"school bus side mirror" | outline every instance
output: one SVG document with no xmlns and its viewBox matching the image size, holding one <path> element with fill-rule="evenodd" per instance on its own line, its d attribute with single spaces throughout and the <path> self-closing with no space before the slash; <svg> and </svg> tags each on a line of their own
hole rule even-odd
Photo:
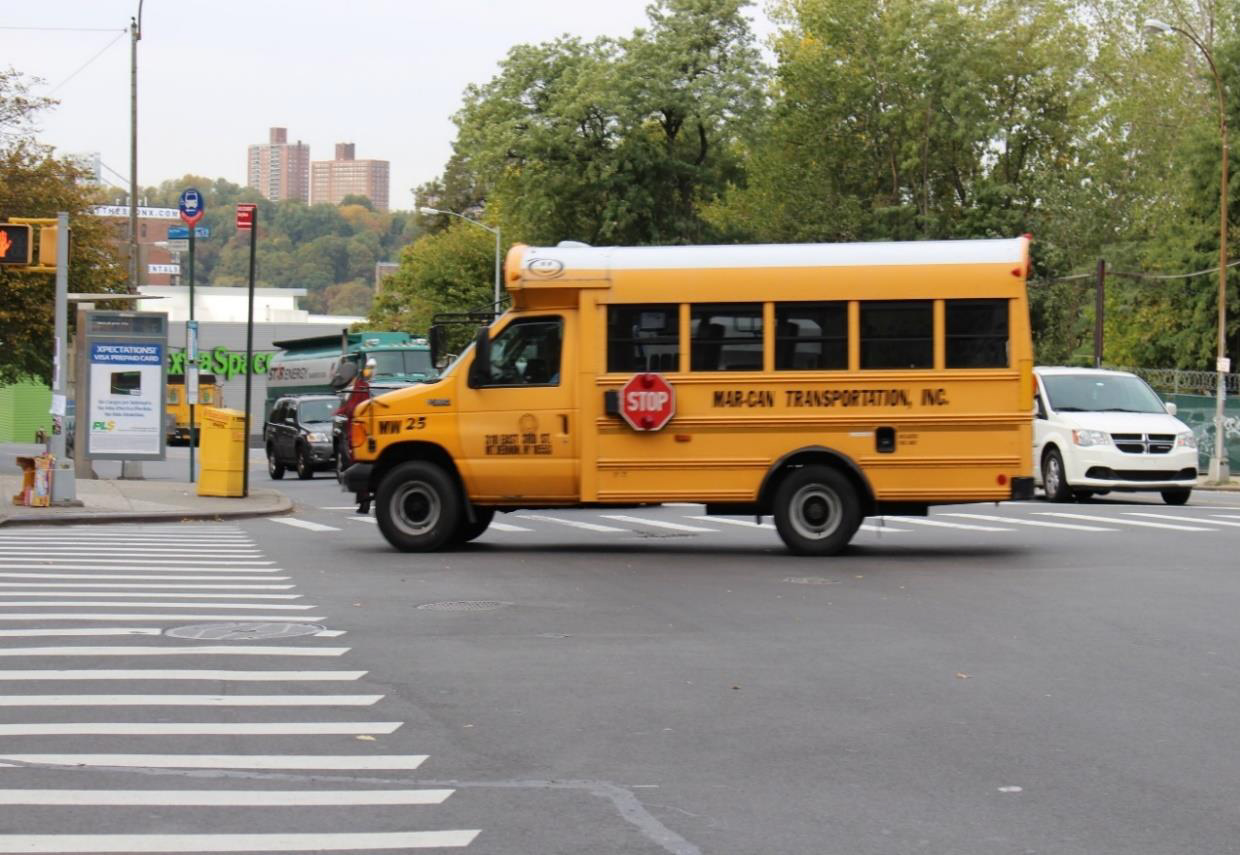
<svg viewBox="0 0 1240 855">
<path fill-rule="evenodd" d="M 468 387 L 477 388 L 491 384 L 491 353 L 489 331 L 487 327 L 480 327 L 476 335 L 475 340 L 474 357 L 468 373 Z"/>
</svg>

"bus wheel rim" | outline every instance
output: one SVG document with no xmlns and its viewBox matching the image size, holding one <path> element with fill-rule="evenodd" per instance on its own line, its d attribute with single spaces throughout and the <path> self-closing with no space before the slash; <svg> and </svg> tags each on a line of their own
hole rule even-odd
<svg viewBox="0 0 1240 855">
<path fill-rule="evenodd" d="M 834 534 L 841 524 L 843 507 L 839 496 L 835 491 L 821 484 L 810 484 L 800 488 L 793 496 L 790 505 L 790 522 L 795 532 L 802 537 L 811 540 L 822 540 Z"/>
<path fill-rule="evenodd" d="M 432 530 L 438 522 L 441 512 L 441 503 L 437 492 L 421 481 L 403 484 L 394 494 L 391 500 L 392 516 L 398 527 L 406 533 L 415 536 L 421 536 Z"/>
</svg>

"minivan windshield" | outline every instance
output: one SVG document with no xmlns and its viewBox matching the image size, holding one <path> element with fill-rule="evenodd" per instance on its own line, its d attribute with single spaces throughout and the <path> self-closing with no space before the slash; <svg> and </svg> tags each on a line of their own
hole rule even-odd
<svg viewBox="0 0 1240 855">
<path fill-rule="evenodd" d="M 1040 376 L 1053 410 L 1060 412 L 1109 412 L 1164 413 L 1165 409 L 1160 399 L 1144 381 L 1132 375 L 1068 374 L 1045 375 Z"/>
</svg>

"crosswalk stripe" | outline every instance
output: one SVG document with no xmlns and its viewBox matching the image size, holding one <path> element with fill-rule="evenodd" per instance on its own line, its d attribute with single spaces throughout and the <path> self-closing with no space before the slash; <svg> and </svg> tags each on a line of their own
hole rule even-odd
<svg viewBox="0 0 1240 855">
<path fill-rule="evenodd" d="M 1209 532 L 1218 530 L 1203 527 L 1125 519 L 1117 517 L 1111 517 L 1059 512 L 1034 512 L 1039 515 L 1081 520 L 1086 520 L 1104 523 L 1136 526 L 1194 532 Z"/>
<path fill-rule="evenodd" d="M 0 724 L 0 736 L 89 735 L 157 736 L 180 735 L 225 735 L 248 736 L 275 735 L 350 735 L 391 734 L 404 723 L 398 721 L 346 722 L 107 722 L 89 721 L 85 722 L 29 722 Z"/>
<path fill-rule="evenodd" d="M 639 525 L 657 527 L 677 531 L 696 533 L 717 533 L 718 529 L 709 528 L 638 517 L 623 515 L 612 515 L 602 514 L 602 518 Z"/>
<path fill-rule="evenodd" d="M 0 637 L 34 637 L 57 636 L 107 636 L 138 635 L 157 636 L 162 635 L 162 630 L 158 628 L 142 628 L 128 627 L 124 628 L 110 627 L 98 627 L 96 628 L 46 628 L 12 629 L 0 630 Z"/>
<path fill-rule="evenodd" d="M 354 505 L 344 506 L 319 506 L 319 510 L 346 511 L 355 511 L 358 507 L 355 503 Z"/>
<path fill-rule="evenodd" d="M 369 516 L 352 516 L 345 518 L 351 521 L 363 523 L 377 524 L 377 519 Z"/>
<path fill-rule="evenodd" d="M 686 518 L 727 524 L 749 528 L 775 529 L 774 525 L 770 523 L 762 523 L 746 520 L 720 516 L 691 516 Z"/>
<path fill-rule="evenodd" d="M 443 803 L 455 790 L 449 789 L 317 790 L 174 790 L 38 789 L 0 789 L 0 805 L 81 806 L 218 806 L 241 807 L 403 805 L 430 805 Z"/>
<path fill-rule="evenodd" d="M 1113 532 L 1117 530 L 1102 527 L 1044 521 L 1002 516 L 967 513 L 945 513 L 941 515 L 1022 525 L 1094 532 Z"/>
<path fill-rule="evenodd" d="M 616 527 L 538 514 L 516 514 L 520 518 L 528 520 L 549 522 L 590 531 L 609 533 L 624 533 L 629 530 Z"/>
<path fill-rule="evenodd" d="M 250 599 L 277 599 L 281 600 L 300 599 L 302 594 L 273 594 L 269 593 L 253 594 L 235 592 L 229 593 L 167 592 L 135 591 L 114 592 L 106 591 L 14 591 L 0 590 L 0 598 L 25 596 L 52 597 L 140 597 L 145 599 L 164 598 L 209 599 L 241 598 Z M 0 600 L 0 605 L 9 605 L 4 600 Z"/>
<path fill-rule="evenodd" d="M 897 528 L 885 525 L 877 525 L 864 523 L 859 526 L 860 530 L 868 531 L 878 533 L 908 533 L 909 530 Z"/>
<path fill-rule="evenodd" d="M 189 546 L 197 546 L 203 548 L 246 549 L 255 548 L 254 542 L 248 539 L 222 540 L 202 540 L 191 538 L 162 539 L 157 540 L 138 538 L 96 539 L 74 538 L 57 538 L 56 546 L 79 547 L 91 546 L 100 548 L 138 546 L 148 548 L 160 548 L 164 547 L 183 548 Z M 47 539 L 32 537 L 27 538 L 7 537 L 0 535 L 0 545 L 16 547 L 47 545 Z"/>
<path fill-rule="evenodd" d="M 130 645 L 106 646 L 79 645 L 69 646 L 0 648 L 0 657 L 63 656 L 126 656 L 247 655 L 328 657 L 341 656 L 350 651 L 349 647 L 337 647 L 241 645 L 200 645 L 194 646 Z"/>
<path fill-rule="evenodd" d="M 307 833 L 175 834 L 0 834 L 0 853 L 26 853 L 34 855 L 45 853 L 169 853 L 235 852 L 315 852 L 326 851 L 439 848 L 460 848 L 468 846 L 481 831 L 477 830 L 448 830 L 444 831 Z"/>
<path fill-rule="evenodd" d="M 269 682 L 294 681 L 352 681 L 361 679 L 368 671 L 291 670 L 281 671 L 255 671 L 208 669 L 91 669 L 31 670 L 0 670 L 0 681 L 69 680 L 191 680 Z"/>
<path fill-rule="evenodd" d="M 352 771 L 417 770 L 429 755 L 209 755 L 187 754 L 1 754 L 0 760 L 12 763 L 98 767 L 253 769 L 288 770 L 348 770 Z"/>
<path fill-rule="evenodd" d="M 157 556 L 178 556 L 219 555 L 235 558 L 261 555 L 261 550 L 248 547 L 209 547 L 191 548 L 163 547 L 149 547 L 133 545 L 118 546 L 112 552 L 128 555 L 152 557 Z M 71 558 L 82 555 L 90 556 L 99 555 L 103 550 L 97 546 L 51 546 L 46 544 L 41 546 L 22 546 L 0 545 L 0 555 L 11 555 L 21 558 L 33 553 L 43 555 Z"/>
<path fill-rule="evenodd" d="M 180 576 L 120 574 L 90 573 L 0 572 L 0 578 L 43 579 L 49 578 L 62 579 L 95 579 L 158 580 L 162 582 L 171 582 L 209 580 L 213 582 L 234 581 L 255 582 L 281 581 L 290 580 L 289 576 L 244 576 L 240 575 L 228 576 L 196 575 Z M 277 569 L 262 569 L 252 572 L 269 573 L 283 572 Z M 44 565 L 26 565 L 33 569 Z"/>
<path fill-rule="evenodd" d="M 1240 522 L 1231 522 L 1220 519 L 1203 519 L 1196 517 L 1181 516 L 1165 514 L 1160 514 L 1137 512 L 1123 512 L 1128 516 L 1134 516 L 1146 518 L 1184 522 L 1195 523 L 1202 523 L 1213 526 L 1236 527 L 1240 527 Z"/>
<path fill-rule="evenodd" d="M 327 706 L 370 706 L 382 699 L 384 695 L 266 695 L 124 694 L 99 695 L 85 694 L 55 695 L 25 695 L 3 694 L 0 698 L 0 707 L 37 707 L 168 706 L 236 707 L 245 706 L 280 707 Z"/>
<path fill-rule="evenodd" d="M 0 621 L 39 621 L 52 620 L 107 621 L 119 620 L 130 621 L 156 621 L 174 623 L 189 621 L 272 621 L 287 622 L 291 617 L 287 615 L 261 615 L 175 614 L 163 614 L 101 613 L 77 612 L 79 613 L 0 613 Z M 326 616 L 297 615 L 297 621 L 313 622 L 325 620 Z"/>
<path fill-rule="evenodd" d="M 183 573 L 186 569 L 198 572 L 207 570 L 214 566 L 243 567 L 249 572 L 263 572 L 256 568 L 273 566 L 275 562 L 267 560 L 245 559 L 219 559 L 208 557 L 190 559 L 177 557 L 157 558 L 105 558 L 87 557 L 47 556 L 44 560 L 32 565 L 5 561 L 5 567 L 44 567 L 50 569 L 70 563 L 83 565 L 88 569 L 111 569 L 110 565 L 166 565 L 175 562 Z M 13 556 L 27 562 L 32 561 L 32 556 Z M 152 569 L 144 566 L 141 569 Z M 236 569 L 227 572 L 238 572 Z"/>
<path fill-rule="evenodd" d="M 493 521 L 488 528 L 503 532 L 530 532 L 534 529 L 500 522 Z"/>
<path fill-rule="evenodd" d="M 1240 520 L 1240 516 L 1234 515 L 1228 515 L 1212 514 L 1211 517 L 1217 519 L 1236 520 Z"/>
<path fill-rule="evenodd" d="M 201 602 L 172 602 L 135 600 L 131 601 L 83 600 L 58 601 L 54 600 L 31 600 L 9 601 L 0 600 L 0 608 L 27 607 L 47 607 L 68 608 L 73 607 L 90 608 L 105 607 L 109 608 L 210 609 L 266 610 L 281 611 L 306 611 L 319 607 L 312 605 L 279 603 Z"/>
<path fill-rule="evenodd" d="M 223 589 L 231 591 L 270 590 L 288 590 L 296 587 L 291 584 L 284 585 L 266 584 L 172 584 L 66 582 L 59 583 L 42 582 L 0 582 L 0 588 L 42 589 L 57 588 L 91 589 L 90 596 L 114 596 L 94 591 L 94 589 L 122 589 L 143 592 L 150 590 L 213 590 Z M 258 597 L 262 595 L 242 594 L 239 596 Z M 0 596 L 10 596 L 16 594 L 0 592 Z M 43 592 L 39 596 L 52 596 L 51 592 Z M 186 594 L 183 596 L 201 596 L 194 594 Z"/>
<path fill-rule="evenodd" d="M 918 517 L 897 517 L 898 523 L 902 525 L 907 524 L 975 531 L 996 532 L 1009 532 L 1013 529 L 989 526 L 984 526 L 961 523 L 955 523 Z M 886 521 L 886 517 L 877 517 L 875 518 Z"/>
<path fill-rule="evenodd" d="M 322 524 L 290 517 L 271 517 L 269 521 L 316 532 L 337 531 L 342 530 L 337 527 Z"/>
</svg>

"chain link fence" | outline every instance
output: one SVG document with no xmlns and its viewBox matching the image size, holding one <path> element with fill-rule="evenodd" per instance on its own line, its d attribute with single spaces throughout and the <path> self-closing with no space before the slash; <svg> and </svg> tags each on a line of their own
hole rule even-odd
<svg viewBox="0 0 1240 855">
<path fill-rule="evenodd" d="M 1214 372 L 1148 368 L 1123 368 L 1141 377 L 1167 400 L 1176 404 L 1178 418 L 1191 428 L 1197 440 L 1199 453 L 1199 469 L 1204 472 L 1213 453 L 1216 439 L 1214 424 L 1218 373 Z M 1229 460 L 1233 468 L 1240 467 L 1240 373 L 1225 374 L 1226 399 L 1224 417 L 1224 431 Z"/>
</svg>

